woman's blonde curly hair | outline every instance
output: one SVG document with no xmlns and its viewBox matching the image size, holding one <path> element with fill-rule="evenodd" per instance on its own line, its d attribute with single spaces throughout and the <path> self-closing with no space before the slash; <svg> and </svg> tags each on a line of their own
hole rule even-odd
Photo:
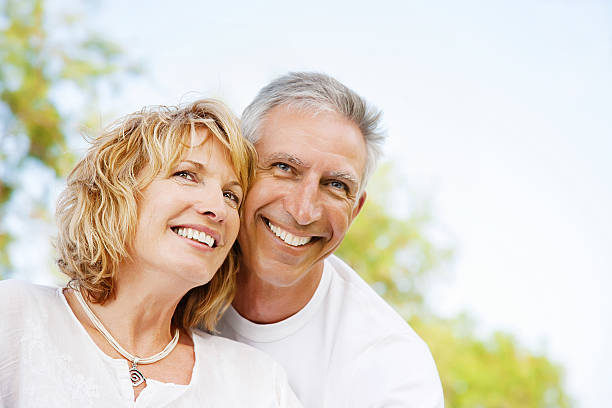
<svg viewBox="0 0 612 408">
<path fill-rule="evenodd" d="M 118 120 L 91 142 L 91 146 L 84 157 L 80 160 L 67 178 L 67 187 L 59 197 L 56 214 L 58 229 L 57 248 L 59 252 L 58 266 L 84 291 L 91 302 L 102 304 L 114 297 L 117 268 L 120 262 L 128 258 L 137 223 L 137 203 L 140 192 L 159 174 L 168 175 L 189 147 L 196 130 L 205 127 L 228 149 L 235 172 L 245 194 L 254 177 L 256 154 L 252 145 L 242 137 L 237 119 L 224 104 L 216 100 L 202 99 L 181 107 L 149 107 Z M 193 288 L 181 299 L 173 317 L 173 326 L 186 329 L 198 326 L 213 331 L 221 314 L 231 302 L 235 291 L 235 277 L 238 267 L 238 248 L 234 245 L 225 261 L 209 283 Z"/>
</svg>

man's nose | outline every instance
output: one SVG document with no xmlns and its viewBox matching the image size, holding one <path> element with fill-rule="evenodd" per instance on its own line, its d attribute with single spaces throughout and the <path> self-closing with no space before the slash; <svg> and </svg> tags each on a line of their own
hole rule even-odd
<svg viewBox="0 0 612 408">
<path fill-rule="evenodd" d="M 285 199 L 285 205 L 286 209 L 292 216 L 299 225 L 308 225 L 320 219 L 322 214 L 322 210 L 320 200 L 319 180 L 309 179 L 301 179 L 287 195 Z"/>
</svg>

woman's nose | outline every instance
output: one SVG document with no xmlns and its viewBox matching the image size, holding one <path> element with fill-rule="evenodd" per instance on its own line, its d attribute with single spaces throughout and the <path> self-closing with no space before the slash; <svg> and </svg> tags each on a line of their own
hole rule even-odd
<svg viewBox="0 0 612 408">
<path fill-rule="evenodd" d="M 227 216 L 228 206 L 223 190 L 218 186 L 202 186 L 197 193 L 196 202 L 194 206 L 197 212 L 208 217 L 215 222 L 223 222 Z"/>
</svg>

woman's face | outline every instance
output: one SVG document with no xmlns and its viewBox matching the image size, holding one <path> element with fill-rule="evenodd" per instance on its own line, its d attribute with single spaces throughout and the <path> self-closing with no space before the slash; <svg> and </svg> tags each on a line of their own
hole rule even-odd
<svg viewBox="0 0 612 408">
<path fill-rule="evenodd" d="M 195 148 L 188 149 L 169 176 L 159 175 L 143 190 L 138 205 L 138 222 L 131 253 L 134 264 L 143 270 L 175 274 L 177 278 L 192 288 L 210 281 L 225 259 L 237 236 L 240 223 L 238 210 L 243 197 L 243 192 L 231 163 L 228 151 L 208 129 L 198 129 L 192 143 Z"/>
</svg>

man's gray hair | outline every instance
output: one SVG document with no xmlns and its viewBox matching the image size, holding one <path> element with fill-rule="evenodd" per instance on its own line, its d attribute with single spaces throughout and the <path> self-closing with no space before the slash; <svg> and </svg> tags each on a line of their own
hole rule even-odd
<svg viewBox="0 0 612 408">
<path fill-rule="evenodd" d="M 367 154 L 365 168 L 360 185 L 358 197 L 362 194 L 381 154 L 381 146 L 387 134 L 381 128 L 381 120 L 382 112 L 367 102 L 356 93 L 335 79 L 325 74 L 309 72 L 295 72 L 279 77 L 260 90 L 255 99 L 247 106 L 242 115 L 242 125 L 243 135 L 254 144 L 258 141 L 260 128 L 268 112 L 276 106 L 283 105 L 296 109 L 309 111 L 315 114 L 322 111 L 330 111 L 338 113 L 354 123 L 360 130 L 364 138 Z"/>
</svg>

